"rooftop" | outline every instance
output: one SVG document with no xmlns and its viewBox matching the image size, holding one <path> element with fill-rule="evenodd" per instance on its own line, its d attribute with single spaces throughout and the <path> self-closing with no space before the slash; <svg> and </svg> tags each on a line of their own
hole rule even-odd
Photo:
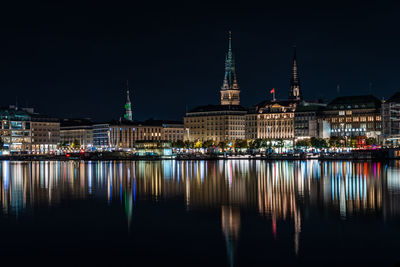
<svg viewBox="0 0 400 267">
<path fill-rule="evenodd" d="M 358 96 L 346 96 L 338 97 L 333 100 L 328 104 L 327 109 L 347 109 L 351 108 L 355 109 L 360 108 L 380 108 L 381 104 L 381 102 L 379 99 L 372 95 L 360 95 Z"/>
<path fill-rule="evenodd" d="M 206 112 L 219 111 L 247 111 L 247 108 L 244 107 L 239 105 L 212 105 L 208 104 L 210 105 L 199 106 L 189 111 L 188 113 Z"/>
<path fill-rule="evenodd" d="M 61 119 L 61 127 L 66 127 L 83 126 L 91 126 L 93 125 L 93 121 L 91 119 L 85 118 L 69 118 L 65 119 Z"/>
<path fill-rule="evenodd" d="M 183 125 L 183 122 L 181 121 L 167 120 L 158 120 L 150 119 L 143 121 L 138 121 L 136 120 L 132 121 L 123 119 L 121 120 L 114 120 L 109 123 L 111 125 L 126 125 L 145 126 L 161 126 L 166 125 L 179 124 Z"/>
</svg>

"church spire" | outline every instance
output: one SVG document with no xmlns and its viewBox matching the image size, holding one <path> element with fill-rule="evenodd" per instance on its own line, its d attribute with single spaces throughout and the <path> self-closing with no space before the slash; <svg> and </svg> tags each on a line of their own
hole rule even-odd
<svg viewBox="0 0 400 267">
<path fill-rule="evenodd" d="M 235 90 L 239 89 L 238 87 L 235 69 L 235 64 L 232 49 L 232 38 L 231 31 L 229 31 L 228 44 L 228 50 L 225 61 L 225 72 L 223 84 L 222 89 L 225 90 L 233 89 Z"/>
<path fill-rule="evenodd" d="M 299 76 L 297 63 L 296 46 L 294 46 L 293 66 L 292 69 L 292 75 L 290 83 L 291 87 L 290 85 L 289 99 L 292 100 L 302 100 L 302 95 L 300 89 L 300 80 Z"/>
<path fill-rule="evenodd" d="M 131 106 L 130 95 L 128 81 L 127 79 L 126 84 L 126 89 L 127 97 L 125 107 L 124 105 L 125 110 L 124 119 L 127 120 L 132 121 L 133 119 Z"/>
<path fill-rule="evenodd" d="M 232 49 L 232 36 L 231 31 L 229 31 L 228 42 L 228 51 L 226 55 L 225 64 L 225 73 L 222 87 L 221 88 L 221 105 L 239 105 L 240 103 L 239 93 L 240 93 L 235 70 L 235 63 L 233 54 Z"/>
</svg>

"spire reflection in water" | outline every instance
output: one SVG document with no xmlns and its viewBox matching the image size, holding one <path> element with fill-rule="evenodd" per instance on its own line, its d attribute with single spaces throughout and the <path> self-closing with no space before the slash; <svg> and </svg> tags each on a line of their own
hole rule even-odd
<svg viewBox="0 0 400 267">
<path fill-rule="evenodd" d="M 196 212 L 219 211 L 229 264 L 233 265 L 236 258 L 235 254 L 240 252 L 241 235 L 246 235 L 246 231 L 241 230 L 241 220 L 249 213 L 258 214 L 272 224 L 270 229 L 275 241 L 280 239 L 280 224 L 284 222 L 292 225 L 292 250 L 295 255 L 301 254 L 302 228 L 305 224 L 303 216 L 315 208 L 344 220 L 362 216 L 376 216 L 380 221 L 399 215 L 400 170 L 398 161 L 385 164 L 378 162 L 356 162 L 280 161 L 276 162 L 236 160 L 221 161 L 126 161 L 122 162 L 112 161 L 87 162 L 83 161 L 0 162 L 1 174 L 0 192 L 1 216 L 19 216 L 41 207 L 56 207 L 63 201 L 94 199 L 105 205 L 120 205 L 125 213 L 127 229 L 132 229 L 133 225 L 136 205 L 140 205 L 138 201 L 159 205 L 174 199 L 180 199 L 187 212 Z"/>
</svg>

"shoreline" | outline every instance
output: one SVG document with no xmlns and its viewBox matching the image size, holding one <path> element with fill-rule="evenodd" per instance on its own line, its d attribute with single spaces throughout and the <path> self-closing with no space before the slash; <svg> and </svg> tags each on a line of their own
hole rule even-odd
<svg viewBox="0 0 400 267">
<path fill-rule="evenodd" d="M 321 162 L 328 161 L 379 161 L 400 160 L 400 157 L 361 157 L 354 155 L 348 155 L 344 157 L 337 156 L 333 157 L 303 157 L 281 156 L 254 156 L 242 157 L 236 156 L 214 157 L 198 157 L 194 156 L 182 158 L 178 157 L 143 157 L 139 156 L 131 157 L 72 157 L 29 156 L 0 156 L 0 161 L 171 161 L 213 161 L 236 160 L 248 160 L 255 161 L 253 160 L 268 161 L 303 161 L 316 160 Z"/>
</svg>

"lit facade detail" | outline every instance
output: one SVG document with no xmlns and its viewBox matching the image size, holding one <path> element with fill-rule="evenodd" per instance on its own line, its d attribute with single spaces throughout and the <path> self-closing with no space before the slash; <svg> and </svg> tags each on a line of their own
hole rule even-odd
<svg viewBox="0 0 400 267">
<path fill-rule="evenodd" d="M 256 107 L 256 111 L 250 112 L 246 115 L 246 139 L 253 139 L 260 138 L 263 139 L 294 139 L 294 113 L 296 105 L 289 101 L 265 101 Z"/>
<path fill-rule="evenodd" d="M 386 101 L 382 105 L 381 113 L 382 121 L 382 136 L 384 140 L 385 144 L 393 146 L 398 146 L 400 142 L 400 92 L 397 92 Z"/>
<path fill-rule="evenodd" d="M 225 62 L 225 73 L 222 87 L 221 88 L 221 105 L 240 105 L 240 92 L 237 80 L 235 69 L 235 63 L 232 50 L 231 40 L 232 40 L 231 36 L 231 32 L 229 32 L 228 51 Z"/>
<path fill-rule="evenodd" d="M 193 142 L 199 140 L 203 142 L 209 140 L 220 142 L 221 141 L 236 140 L 245 138 L 245 114 L 248 112 L 243 108 L 237 105 L 236 109 L 223 109 L 223 106 L 207 106 L 203 107 L 199 107 L 187 113 L 184 119 L 184 126 L 187 131 L 185 139 Z"/>
<path fill-rule="evenodd" d="M 120 122 L 111 123 L 109 127 L 109 143 L 111 148 L 122 149 L 126 149 L 135 148 L 135 141 L 166 141 L 170 142 L 183 141 L 184 137 L 184 129 L 182 123 L 165 121 L 149 120 L 142 122 L 134 122 L 130 123 L 127 121 L 119 123 Z"/>
<path fill-rule="evenodd" d="M 290 100 L 300 101 L 304 98 L 302 98 L 302 93 L 300 87 L 300 81 L 298 69 L 296 53 L 296 47 L 294 47 L 293 67 L 292 68 L 292 75 L 290 83 L 289 101 Z"/>
<path fill-rule="evenodd" d="M 339 97 L 330 102 L 323 113 L 325 118 L 330 124 L 331 132 L 331 136 L 344 137 L 355 137 L 360 136 L 370 138 L 377 138 L 380 136 L 382 128 L 381 107 L 381 101 L 372 95 L 362 95 L 360 96 L 349 96 Z"/>
<path fill-rule="evenodd" d="M 82 149 L 87 149 L 93 147 L 93 122 L 89 120 L 85 119 L 66 119 L 62 120 L 60 130 L 60 139 L 62 144 L 67 146 L 71 146 L 73 144 L 80 147 Z"/>
</svg>

